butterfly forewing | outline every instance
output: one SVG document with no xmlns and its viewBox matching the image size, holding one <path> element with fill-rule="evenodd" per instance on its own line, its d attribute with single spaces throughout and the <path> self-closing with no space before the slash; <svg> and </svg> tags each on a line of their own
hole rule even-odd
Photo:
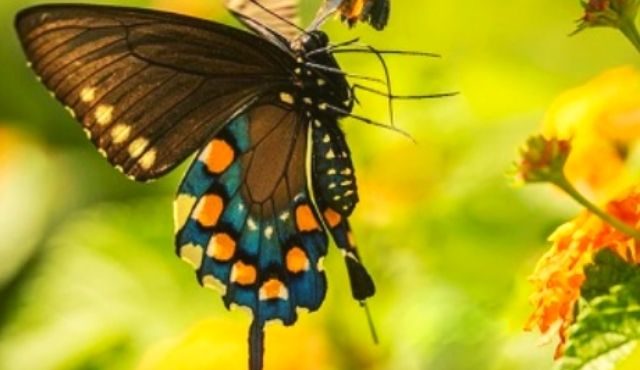
<svg viewBox="0 0 640 370">
<path fill-rule="evenodd" d="M 91 140 L 113 165 L 137 180 L 146 180 L 160 176 L 174 167 L 211 137 L 225 124 L 262 97 L 277 91 L 279 86 L 287 83 L 293 61 L 290 55 L 259 37 L 218 24 L 174 14 L 138 9 L 84 5 L 43 5 L 24 10 L 16 17 L 16 27 L 26 54 L 34 70 L 56 98 L 80 121 Z"/>
</svg>

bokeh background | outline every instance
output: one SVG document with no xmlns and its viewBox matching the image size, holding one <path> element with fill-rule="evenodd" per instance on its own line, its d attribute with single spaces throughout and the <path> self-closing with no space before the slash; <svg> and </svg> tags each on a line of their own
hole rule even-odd
<svg viewBox="0 0 640 370">
<path fill-rule="evenodd" d="M 547 108 L 557 95 L 592 78 L 604 69 L 637 62 L 637 54 L 621 35 L 609 30 L 587 32 L 568 38 L 581 11 L 578 1 L 523 0 L 393 1 L 390 25 L 381 33 L 361 25 L 351 31 L 335 20 L 324 27 L 335 42 L 357 36 L 376 47 L 430 51 L 443 55 L 440 59 L 393 57 L 388 58 L 396 93 L 461 92 L 454 98 L 396 103 L 397 125 L 412 134 L 417 145 L 399 135 L 351 120 L 342 122 L 355 159 L 361 202 L 351 220 L 365 261 L 376 281 L 379 292 L 369 303 L 381 337 L 381 345 L 372 344 L 363 311 L 351 298 L 341 255 L 332 249 L 327 264 L 330 288 L 321 311 L 301 317 L 295 328 L 268 327 L 266 370 L 301 370 L 550 369 L 554 347 L 537 334 L 522 331 L 530 310 L 527 278 L 546 247 L 545 238 L 558 225 L 578 210 L 564 195 L 546 187 L 514 188 L 506 175 L 518 147 L 530 133 L 538 131 Z M 0 370 L 181 369 L 246 369 L 247 314 L 225 311 L 218 295 L 199 287 L 190 268 L 175 257 L 172 238 L 171 201 L 185 166 L 159 181 L 146 185 L 133 183 L 114 170 L 95 151 L 77 125 L 34 79 L 23 58 L 12 25 L 16 11 L 36 1 L 14 0 L 0 2 L 0 286 Z M 217 0 L 95 1 L 101 3 L 152 7 L 188 13 L 236 25 Z M 380 76 L 380 67 L 374 57 L 340 56 L 345 71 Z M 385 119 L 385 99 L 361 93 L 359 114 Z M 311 19 L 318 2 L 304 0 L 303 17 Z"/>
</svg>

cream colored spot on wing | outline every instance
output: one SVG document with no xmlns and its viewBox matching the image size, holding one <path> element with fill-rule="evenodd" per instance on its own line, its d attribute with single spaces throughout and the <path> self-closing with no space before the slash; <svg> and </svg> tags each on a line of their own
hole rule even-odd
<svg viewBox="0 0 640 370">
<path fill-rule="evenodd" d="M 145 170 L 149 170 L 155 163 L 157 157 L 157 153 L 155 149 L 149 149 L 138 161 L 138 165 Z"/>
<path fill-rule="evenodd" d="M 126 124 L 121 123 L 114 126 L 111 130 L 111 134 L 112 142 L 115 144 L 119 144 L 124 142 L 129 138 L 131 131 L 131 126 Z"/>
<path fill-rule="evenodd" d="M 85 103 L 89 103 L 95 100 L 95 96 L 96 88 L 92 87 L 86 87 L 81 90 L 80 95 L 81 100 Z"/>
<path fill-rule="evenodd" d="M 334 159 L 336 157 L 334 151 L 332 149 L 328 149 L 330 150 L 326 153 L 326 159 Z"/>
<path fill-rule="evenodd" d="M 255 222 L 252 218 L 248 218 L 247 223 L 248 226 L 251 231 L 256 231 L 258 228 L 257 224 Z"/>
<path fill-rule="evenodd" d="M 267 239 L 271 239 L 274 233 L 274 228 L 270 226 L 267 226 L 264 231 L 264 235 Z"/>
<path fill-rule="evenodd" d="M 98 151 L 98 153 L 102 156 L 106 158 L 107 157 L 107 153 L 103 148 L 99 148 Z"/>
<path fill-rule="evenodd" d="M 174 220 L 174 227 L 176 232 L 182 229 L 186 223 L 193 208 L 197 202 L 197 198 L 188 194 L 179 194 L 176 198 L 174 202 L 173 212 Z"/>
<path fill-rule="evenodd" d="M 232 311 L 238 311 L 243 312 L 249 314 L 250 317 L 253 317 L 253 312 L 250 307 L 239 305 L 235 303 L 231 303 L 228 308 Z"/>
<path fill-rule="evenodd" d="M 110 105 L 102 104 L 95 109 L 94 115 L 97 123 L 102 126 L 109 124 L 112 120 L 112 116 L 114 107 Z"/>
<path fill-rule="evenodd" d="M 88 139 L 91 139 L 92 138 L 92 134 L 90 130 L 86 128 L 84 128 L 83 131 Z"/>
<path fill-rule="evenodd" d="M 211 275 L 207 275 L 203 277 L 202 282 L 204 287 L 214 290 L 218 292 L 222 295 L 225 295 L 227 291 L 227 288 L 225 284 L 218 279 Z"/>
<path fill-rule="evenodd" d="M 285 92 L 281 92 L 283 93 L 280 93 L 280 100 L 285 103 L 292 105 L 294 104 L 295 100 L 293 96 L 293 95 L 290 94 Z"/>
<path fill-rule="evenodd" d="M 76 118 L 76 116 L 75 112 L 71 107 L 67 106 L 65 106 L 65 110 L 70 114 L 72 118 Z"/>
<path fill-rule="evenodd" d="M 188 263 L 195 269 L 199 269 L 202 263 L 204 254 L 204 249 L 196 245 L 192 244 L 188 244 L 180 247 L 180 255 L 181 259 Z"/>
<path fill-rule="evenodd" d="M 149 144 L 149 142 L 146 138 L 142 137 L 139 137 L 130 143 L 128 147 L 128 152 L 131 157 L 136 158 L 138 157 L 142 154 Z"/>
</svg>

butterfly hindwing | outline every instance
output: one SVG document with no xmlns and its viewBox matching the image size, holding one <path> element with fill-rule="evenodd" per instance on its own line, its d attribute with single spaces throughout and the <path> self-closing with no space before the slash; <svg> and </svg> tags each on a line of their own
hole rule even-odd
<svg viewBox="0 0 640 370">
<path fill-rule="evenodd" d="M 327 251 L 327 238 L 306 184 L 307 124 L 301 124 L 296 112 L 271 105 L 257 107 L 232 121 L 217 135 L 197 157 L 184 179 L 175 203 L 177 252 L 196 268 L 199 280 L 204 284 L 222 291 L 225 304 L 250 307 L 256 321 L 262 322 L 277 319 L 290 326 L 296 319 L 296 307 L 316 311 L 324 298 L 327 283 L 321 263 Z"/>
<path fill-rule="evenodd" d="M 174 167 L 211 137 L 219 128 L 287 77 L 293 59 L 277 47 L 260 37 L 219 24 L 179 15 L 140 9 L 83 5 L 41 5 L 23 10 L 16 18 L 16 27 L 25 52 L 32 68 L 51 92 L 83 126 L 86 134 L 110 163 L 136 180 L 146 180 L 160 176 Z"/>
</svg>

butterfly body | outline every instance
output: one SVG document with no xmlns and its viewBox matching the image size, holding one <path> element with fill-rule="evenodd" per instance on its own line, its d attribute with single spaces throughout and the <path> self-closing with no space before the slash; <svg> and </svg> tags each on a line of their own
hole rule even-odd
<svg viewBox="0 0 640 370">
<path fill-rule="evenodd" d="M 136 181 L 145 181 L 162 176 L 194 152 L 198 152 L 179 188 L 174 204 L 176 253 L 193 267 L 201 285 L 219 290 L 227 307 L 239 306 L 248 308 L 254 317 L 250 332 L 250 368 L 256 370 L 262 367 L 263 325 L 276 319 L 289 326 L 296 321 L 299 310 L 317 311 L 325 297 L 327 284 L 323 264 L 330 234 L 345 258 L 353 296 L 361 302 L 375 293 L 373 282 L 360 262 L 347 219 L 358 201 L 356 180 L 348 146 L 337 121 L 351 112 L 354 99 L 349 85 L 328 47 L 327 35 L 314 30 L 300 43 L 293 43 L 246 18 L 254 33 L 240 31 L 224 25 L 180 15 L 133 8 L 86 5 L 50 4 L 25 9 L 16 16 L 16 29 L 33 70 L 52 93 L 81 124 L 91 141 L 112 165 Z"/>
</svg>

